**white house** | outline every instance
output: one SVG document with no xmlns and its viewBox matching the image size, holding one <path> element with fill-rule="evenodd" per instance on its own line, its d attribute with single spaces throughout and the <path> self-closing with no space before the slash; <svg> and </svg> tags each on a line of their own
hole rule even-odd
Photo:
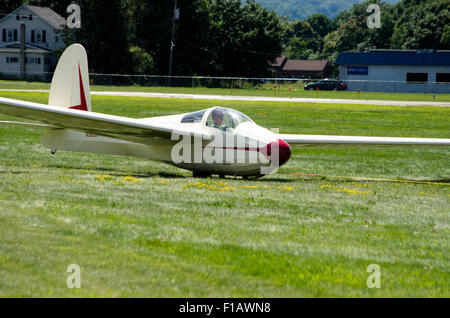
<svg viewBox="0 0 450 318">
<path fill-rule="evenodd" d="M 56 62 L 53 51 L 66 47 L 62 38 L 62 30 L 67 21 L 64 18 L 49 8 L 27 5 L 23 5 L 8 15 L 0 19 L 0 78 L 32 78 L 45 80 L 52 76 L 47 73 L 52 70 Z M 24 53 L 22 57 L 22 37 L 21 30 L 25 30 L 23 47 Z"/>
</svg>

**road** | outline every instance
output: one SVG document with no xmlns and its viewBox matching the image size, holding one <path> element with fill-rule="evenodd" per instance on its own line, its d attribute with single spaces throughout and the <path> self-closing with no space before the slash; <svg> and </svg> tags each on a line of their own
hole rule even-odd
<svg viewBox="0 0 450 318">
<path fill-rule="evenodd" d="M 378 100 L 365 100 L 343 99 L 331 99 L 309 98 L 270 97 L 258 96 L 241 96 L 219 95 L 186 94 L 166 93 L 136 92 L 111 92 L 91 91 L 91 95 L 112 96 L 138 97 L 157 98 L 180 99 L 211 100 L 234 101 L 261 101 L 301 103 L 314 103 L 337 104 L 377 105 L 384 106 L 423 106 L 446 107 L 450 107 L 450 102 L 437 102 L 415 101 L 400 101 Z M 48 93 L 48 90 L 30 90 L 0 89 L 0 91 L 40 92 Z"/>
</svg>

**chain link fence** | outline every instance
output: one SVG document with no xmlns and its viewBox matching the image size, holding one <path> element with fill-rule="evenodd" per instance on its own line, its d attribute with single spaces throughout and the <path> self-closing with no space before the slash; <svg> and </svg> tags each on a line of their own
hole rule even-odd
<svg viewBox="0 0 450 318">
<path fill-rule="evenodd" d="M 233 77 L 177 76 L 145 75 L 134 75 L 108 74 L 90 73 L 90 84 L 98 86 L 121 87 L 128 86 L 145 87 L 157 87 L 214 88 L 231 89 L 280 90 L 282 89 L 296 91 L 303 90 L 306 84 L 310 83 L 314 83 L 322 79 L 298 78 L 255 78 Z M 384 92 L 401 93 L 450 94 L 450 82 L 425 83 L 400 81 L 387 81 L 365 80 L 358 81 L 350 80 L 345 81 L 348 91 Z M 21 75 L 15 72 L 0 71 L 0 86 L 5 89 L 10 85 L 16 86 L 22 83 L 25 87 L 33 85 L 40 85 L 37 83 L 50 83 L 53 75 L 51 72 L 28 73 Z"/>
</svg>

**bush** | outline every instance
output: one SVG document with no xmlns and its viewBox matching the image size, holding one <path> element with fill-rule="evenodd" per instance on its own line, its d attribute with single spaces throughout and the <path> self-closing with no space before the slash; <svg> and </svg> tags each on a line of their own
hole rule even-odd
<svg viewBox="0 0 450 318">
<path fill-rule="evenodd" d="M 154 62 L 152 56 L 142 48 L 136 46 L 132 46 L 129 51 L 131 55 L 133 65 L 132 66 L 133 74 L 152 74 L 154 71 Z"/>
</svg>

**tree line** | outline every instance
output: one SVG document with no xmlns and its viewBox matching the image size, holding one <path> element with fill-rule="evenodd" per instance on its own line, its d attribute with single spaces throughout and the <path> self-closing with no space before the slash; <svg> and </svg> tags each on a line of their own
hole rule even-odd
<svg viewBox="0 0 450 318">
<path fill-rule="evenodd" d="M 255 0 L 259 3 L 268 8 L 273 9 L 280 15 L 284 16 L 288 16 L 296 20 L 304 20 L 315 13 L 324 13 L 326 16 L 334 18 L 341 12 L 350 8 L 356 3 L 362 1 L 356 0 L 282 0 Z M 384 0 L 385 2 L 394 3 L 398 2 L 400 0 Z"/>
<path fill-rule="evenodd" d="M 404 0 L 396 4 L 390 4 L 376 0 L 370 0 L 360 4 L 356 4 L 350 9 L 341 12 L 336 18 L 332 20 L 321 14 L 315 14 L 302 21 L 293 21 L 288 23 L 288 32 L 285 47 L 285 53 L 289 58 L 298 59 L 327 59 L 333 63 L 339 52 L 348 51 L 363 51 L 373 49 L 419 49 L 450 50 L 450 0 Z M 370 3 L 379 4 L 381 11 L 381 27 L 369 29 L 367 25 L 367 19 L 369 15 L 367 8 Z"/>
<path fill-rule="evenodd" d="M 327 59 L 333 64 L 339 52 L 377 48 L 402 49 L 450 49 L 450 0 L 404 0 L 394 5 L 376 0 L 366 1 L 340 13 L 333 20 L 322 14 L 314 14 L 303 20 L 289 20 L 250 0 L 178 0 L 179 15 L 175 22 L 175 34 L 173 62 L 173 75 L 265 77 L 272 74 L 271 64 L 278 56 L 285 55 L 292 59 Z M 9 13 L 23 3 L 48 7 L 67 18 L 66 8 L 73 1 L 81 6 L 82 28 L 77 31 L 77 41 L 85 46 L 88 52 L 91 71 L 99 73 L 168 74 L 174 10 L 174 0 L 26 0 L 5 0 L 0 6 L 0 14 Z M 381 28 L 368 29 L 366 22 L 369 13 L 365 12 L 370 2 L 381 6 Z M 71 34 L 66 30 L 66 41 L 70 44 Z"/>
</svg>

